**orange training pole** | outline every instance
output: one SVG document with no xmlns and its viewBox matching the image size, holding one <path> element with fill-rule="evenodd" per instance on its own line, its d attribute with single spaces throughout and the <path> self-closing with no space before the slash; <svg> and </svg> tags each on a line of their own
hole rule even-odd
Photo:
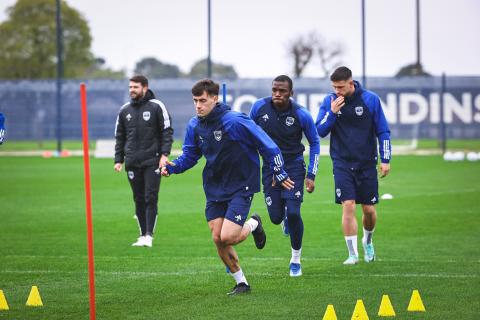
<svg viewBox="0 0 480 320">
<path fill-rule="evenodd" d="M 90 293 L 90 320 L 95 320 L 96 316 L 95 305 L 95 288 L 94 265 L 93 235 L 91 200 L 90 171 L 89 155 L 88 132 L 88 119 L 86 95 L 86 87 L 85 83 L 80 83 L 80 98 L 81 102 L 82 124 L 83 150 L 85 186 L 86 208 L 87 236 L 88 254 L 89 285 Z"/>
</svg>

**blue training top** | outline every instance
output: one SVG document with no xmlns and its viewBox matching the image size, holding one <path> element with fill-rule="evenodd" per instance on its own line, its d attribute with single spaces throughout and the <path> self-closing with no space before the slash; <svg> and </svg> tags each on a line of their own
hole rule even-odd
<svg viewBox="0 0 480 320">
<path fill-rule="evenodd" d="M 320 136 L 324 137 L 330 133 L 330 154 L 334 165 L 350 168 L 363 168 L 376 166 L 378 158 L 376 137 L 378 138 L 380 154 L 382 163 L 389 163 L 391 158 L 390 131 L 379 98 L 375 93 L 363 89 L 358 81 L 354 81 L 355 90 L 353 95 L 349 97 L 345 97 L 345 104 L 336 115 L 331 110 L 331 98 L 336 99 L 337 95 L 333 93 L 326 96 L 320 107 L 316 123 L 317 129 Z"/>
<path fill-rule="evenodd" d="M 286 163 L 301 159 L 303 162 L 303 153 L 305 148 L 301 141 L 304 133 L 310 145 L 310 160 L 308 168 L 307 177 L 314 180 L 317 173 L 320 149 L 319 137 L 313 120 L 307 109 L 298 104 L 292 99 L 290 99 L 290 107 L 285 111 L 279 112 L 272 103 L 272 97 L 268 97 L 257 100 L 251 108 L 250 116 L 272 139 L 279 147 Z"/>
<path fill-rule="evenodd" d="M 280 150 L 264 131 L 259 128 L 253 121 L 244 114 L 231 111 L 229 106 L 218 103 L 206 117 L 193 117 L 187 126 L 182 155 L 173 161 L 174 166 L 167 165 L 168 172 L 178 174 L 194 166 L 203 154 L 206 159 L 206 164 L 203 171 L 203 185 L 207 201 L 227 201 L 238 195 L 246 196 L 260 191 L 260 163 L 258 151 L 269 164 L 271 168 L 275 173 L 275 179 L 280 183 L 289 177 L 283 167 L 283 160 Z"/>
</svg>

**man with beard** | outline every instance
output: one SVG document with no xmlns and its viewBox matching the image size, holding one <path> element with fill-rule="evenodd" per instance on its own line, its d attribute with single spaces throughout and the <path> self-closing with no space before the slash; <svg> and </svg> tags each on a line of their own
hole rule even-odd
<svg viewBox="0 0 480 320">
<path fill-rule="evenodd" d="M 160 184 L 160 168 L 165 166 L 172 147 L 173 137 L 173 130 L 171 126 L 171 118 L 165 106 L 161 101 L 156 99 L 154 94 L 148 87 L 148 79 L 140 74 L 130 79 L 129 86 L 130 101 L 121 107 L 117 119 L 115 131 L 116 144 L 115 149 L 115 161 L 114 170 L 120 172 L 124 163 L 130 185 L 132 189 L 135 206 L 135 210 L 141 233 L 137 241 L 132 246 L 152 247 L 153 235 L 156 223 L 158 195 Z"/>
</svg>

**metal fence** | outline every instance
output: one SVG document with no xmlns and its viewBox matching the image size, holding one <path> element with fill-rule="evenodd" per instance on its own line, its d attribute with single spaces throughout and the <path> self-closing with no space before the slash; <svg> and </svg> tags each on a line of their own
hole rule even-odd
<svg viewBox="0 0 480 320">
<path fill-rule="evenodd" d="M 417 138 L 439 138 L 441 133 L 442 111 L 445 124 L 447 138 L 480 139 L 480 77 L 447 77 L 446 90 L 443 95 L 444 105 L 441 104 L 441 77 L 430 78 L 367 78 L 368 88 L 379 95 L 392 132 L 392 138 L 406 139 Z M 55 80 L 43 81 L 0 81 L 0 111 L 6 115 L 7 120 L 8 140 L 47 140 L 56 138 L 56 121 Z M 90 135 L 92 139 L 113 139 L 117 111 L 128 99 L 128 80 L 96 80 L 87 82 L 87 87 Z M 172 116 L 176 139 L 182 139 L 188 120 L 195 114 L 190 90 L 195 81 L 190 79 L 150 80 L 150 86 L 159 100 L 163 100 Z M 255 99 L 270 95 L 271 79 L 240 79 L 233 81 L 226 81 L 227 89 L 227 101 L 234 110 L 248 113 Z M 62 93 L 62 138 L 67 139 L 81 139 L 79 81 L 68 80 L 64 82 Z M 296 79 L 294 83 L 295 99 L 309 109 L 315 120 L 318 112 L 319 105 L 327 93 L 331 91 L 329 80 L 321 79 Z"/>
</svg>

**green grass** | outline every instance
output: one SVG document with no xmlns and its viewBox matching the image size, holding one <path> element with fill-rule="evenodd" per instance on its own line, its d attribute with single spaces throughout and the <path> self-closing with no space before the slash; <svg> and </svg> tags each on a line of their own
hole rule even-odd
<svg viewBox="0 0 480 320">
<path fill-rule="evenodd" d="M 305 225 L 302 265 L 304 276 L 295 280 L 287 275 L 290 252 L 289 241 L 281 235 L 280 228 L 271 224 L 268 220 L 261 194 L 256 195 L 253 208 L 264 217 L 268 239 L 265 249 L 258 251 L 250 238 L 236 247 L 242 267 L 252 287 L 251 295 L 229 298 L 225 294 L 234 284 L 216 254 L 204 216 L 204 199 L 201 181 L 201 164 L 186 173 L 163 180 L 160 194 L 158 223 L 153 249 L 130 247 L 137 235 L 131 192 L 125 174 L 114 174 L 111 160 L 91 159 L 94 226 L 97 311 L 97 319 L 321 319 L 328 304 L 333 304 L 339 319 L 350 319 L 357 299 L 363 299 L 370 319 L 380 319 L 376 316 L 383 293 L 389 295 L 399 319 L 477 319 L 480 309 L 480 210 L 478 206 L 480 191 L 479 163 L 462 162 L 446 163 L 439 157 L 404 157 L 394 158 L 390 177 L 380 180 L 380 193 L 392 193 L 395 199 L 382 201 L 378 206 L 379 217 L 374 239 L 379 260 L 374 263 L 346 267 L 341 264 L 347 254 L 340 224 L 340 207 L 333 204 L 333 190 L 330 159 L 324 157 L 321 161 L 314 194 L 306 195 L 302 213 Z M 81 158 L 20 158 L 0 157 L 0 289 L 4 292 L 10 307 L 10 311 L 0 311 L 0 319 L 89 319 L 86 231 L 83 180 L 83 166 Z M 406 309 L 413 289 L 419 290 L 426 308 L 426 313 L 408 313 Z M 25 303 L 32 285 L 38 285 L 44 304 L 43 308 L 26 308 Z"/>
</svg>

